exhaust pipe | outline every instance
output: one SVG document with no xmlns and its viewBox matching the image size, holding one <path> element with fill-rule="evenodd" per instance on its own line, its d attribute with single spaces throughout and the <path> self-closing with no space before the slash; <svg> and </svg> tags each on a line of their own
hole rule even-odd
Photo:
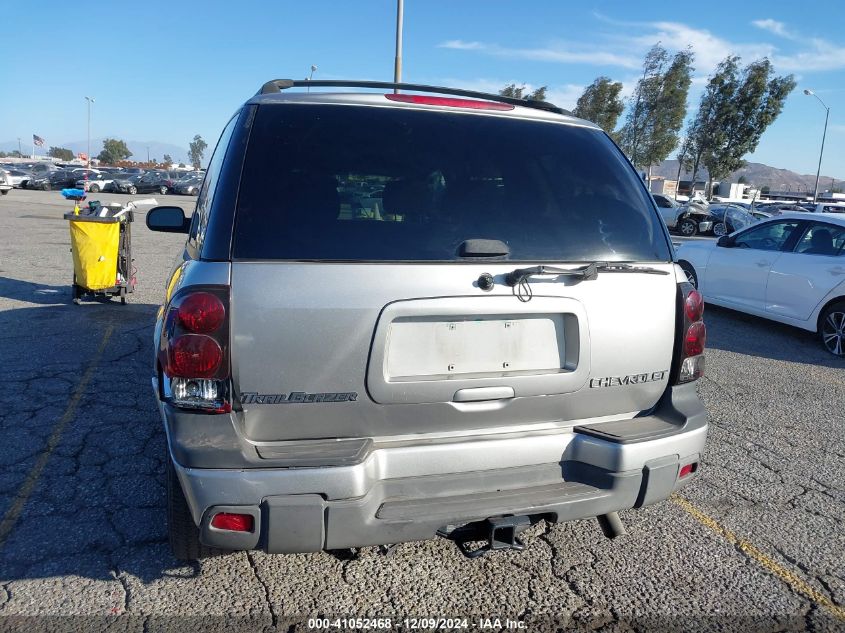
<svg viewBox="0 0 845 633">
<path fill-rule="evenodd" d="M 626 535 L 627 532 L 623 523 L 617 512 L 611 512 L 597 517 L 598 522 L 605 536 L 610 539 Z"/>
</svg>

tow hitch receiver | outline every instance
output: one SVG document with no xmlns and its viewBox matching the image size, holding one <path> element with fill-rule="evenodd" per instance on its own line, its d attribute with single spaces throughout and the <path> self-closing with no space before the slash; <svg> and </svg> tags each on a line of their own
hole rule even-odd
<svg viewBox="0 0 845 633">
<path fill-rule="evenodd" d="M 532 525 L 530 517 L 522 515 L 491 518 L 457 527 L 448 526 L 439 530 L 436 534 L 454 541 L 456 545 L 463 555 L 471 559 L 477 558 L 492 550 L 523 550 L 525 546 L 517 535 Z M 484 543 L 480 546 L 472 547 L 476 543 Z"/>
</svg>

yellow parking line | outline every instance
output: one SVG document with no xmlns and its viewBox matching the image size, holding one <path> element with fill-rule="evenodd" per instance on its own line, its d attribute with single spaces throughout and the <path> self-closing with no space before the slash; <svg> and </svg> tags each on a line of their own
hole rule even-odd
<svg viewBox="0 0 845 633">
<path fill-rule="evenodd" d="M 833 603 L 830 598 L 815 589 L 793 572 L 787 569 L 747 540 L 742 539 L 707 515 L 690 502 L 676 494 L 670 499 L 679 506 L 693 518 L 703 525 L 724 538 L 762 566 L 766 570 L 786 583 L 796 592 L 804 595 L 814 602 L 830 611 L 834 617 L 845 622 L 845 609 Z"/>
<path fill-rule="evenodd" d="M 78 405 L 99 363 L 101 357 L 112 334 L 114 326 L 110 324 L 105 331 L 97 351 L 94 356 L 73 393 L 62 416 L 54 426 L 47 442 L 46 448 L 40 455 L 16 494 L 12 504 L 0 523 L 0 550 L 4 546 L 7 539 L 19 518 L 45 467 L 52 453 L 58 445 L 64 430 L 67 425 L 73 418 Z"/>
</svg>

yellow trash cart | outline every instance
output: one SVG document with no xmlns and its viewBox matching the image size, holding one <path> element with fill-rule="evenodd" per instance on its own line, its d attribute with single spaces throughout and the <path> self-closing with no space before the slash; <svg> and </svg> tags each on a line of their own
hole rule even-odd
<svg viewBox="0 0 845 633">
<path fill-rule="evenodd" d="M 68 213 L 63 216 L 69 221 L 74 268 L 73 283 L 73 302 L 79 304 L 82 296 L 119 296 L 123 305 L 127 302 L 127 295 L 133 292 L 136 281 L 132 262 L 131 243 L 131 225 L 133 218 L 132 210 L 117 217 L 112 216 L 100 217 L 94 214 L 89 215 Z"/>
</svg>

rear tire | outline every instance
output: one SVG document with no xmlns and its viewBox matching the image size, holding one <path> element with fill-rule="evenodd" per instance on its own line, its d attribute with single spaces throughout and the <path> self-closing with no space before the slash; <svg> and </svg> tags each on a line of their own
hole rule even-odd
<svg viewBox="0 0 845 633">
<path fill-rule="evenodd" d="M 128 193 L 131 195 L 136 195 L 137 193 L 137 188 L 134 186 L 130 186 L 128 189 Z"/>
<path fill-rule="evenodd" d="M 689 262 L 685 261 L 680 261 L 679 264 L 682 269 L 686 275 L 689 282 L 695 289 L 698 289 L 698 280 L 696 272 L 693 266 Z"/>
<path fill-rule="evenodd" d="M 683 218 L 678 224 L 678 230 L 680 234 L 686 237 L 691 237 L 697 234 L 698 230 L 698 226 L 696 222 L 689 218 Z"/>
<path fill-rule="evenodd" d="M 839 301 L 827 307 L 822 313 L 819 320 L 818 334 L 823 345 L 827 351 L 839 357 L 845 357 L 845 301 Z"/>
<path fill-rule="evenodd" d="M 165 186 L 161 186 L 159 190 L 161 195 L 166 195 L 168 192 L 168 188 Z"/>
<path fill-rule="evenodd" d="M 0 190 L 0 194 L 5 195 L 7 195 L 9 191 L 10 190 L 2 190 L 1 192 Z"/>
<path fill-rule="evenodd" d="M 720 237 L 724 236 L 728 234 L 728 229 L 725 223 L 720 222 L 715 224 L 713 228 L 713 232 L 716 237 Z"/>
<path fill-rule="evenodd" d="M 97 193 L 100 191 L 99 186 L 95 184 L 96 185 L 91 185 L 88 190 L 91 193 Z"/>
<path fill-rule="evenodd" d="M 167 520 L 169 541 L 172 553 L 177 560 L 197 560 L 209 557 L 217 553 L 217 551 L 202 544 L 199 539 L 199 528 L 195 525 L 177 475 L 169 454 L 166 457 Z"/>
<path fill-rule="evenodd" d="M 42 190 L 45 191 L 49 191 L 51 190 L 51 186 L 50 183 L 44 183 L 42 186 Z"/>
</svg>

